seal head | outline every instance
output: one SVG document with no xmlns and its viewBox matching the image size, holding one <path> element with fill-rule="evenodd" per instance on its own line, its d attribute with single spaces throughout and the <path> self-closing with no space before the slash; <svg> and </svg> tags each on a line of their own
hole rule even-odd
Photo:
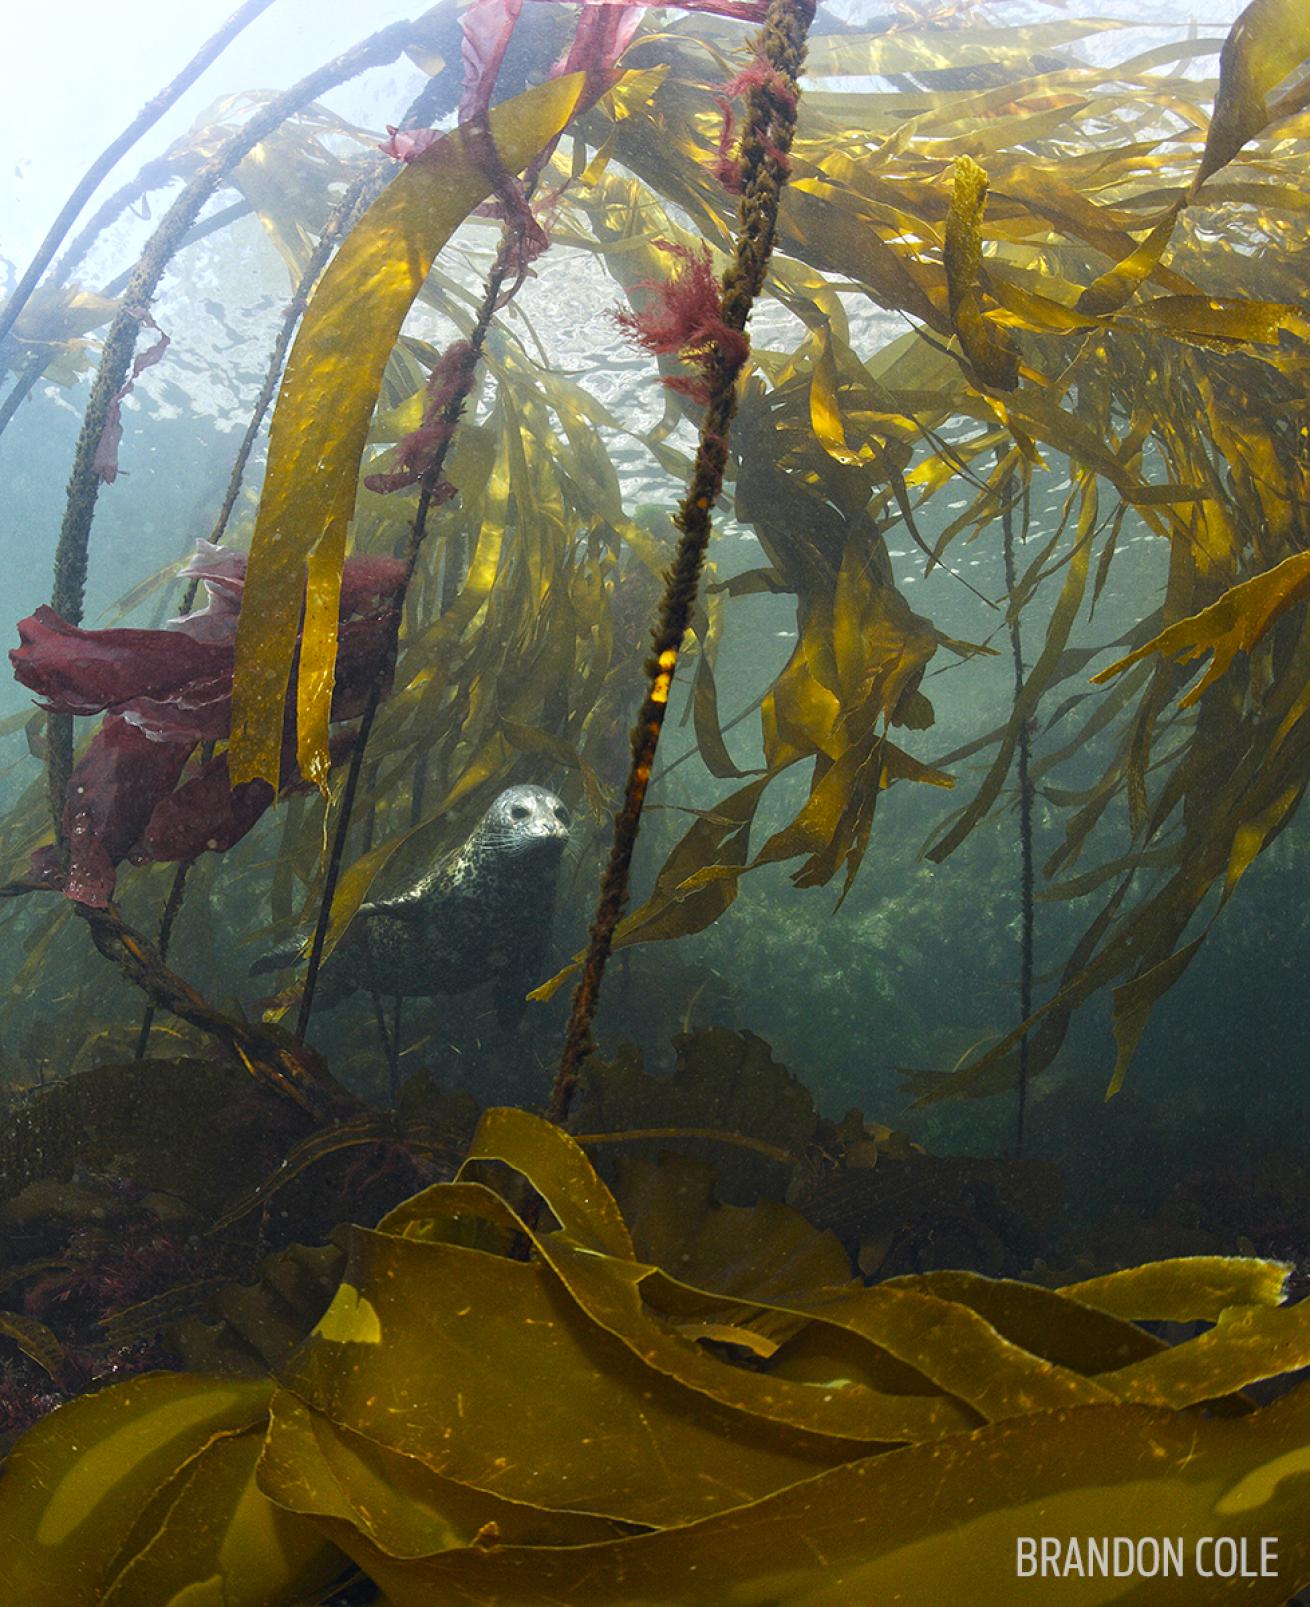
<svg viewBox="0 0 1310 1607">
<path fill-rule="evenodd" d="M 516 857 L 524 855 L 539 856 L 551 855 L 557 861 L 570 836 L 570 815 L 565 805 L 553 792 L 534 784 L 520 784 L 506 789 L 494 800 L 469 841 L 469 847 L 479 844 L 484 852 Z"/>
</svg>

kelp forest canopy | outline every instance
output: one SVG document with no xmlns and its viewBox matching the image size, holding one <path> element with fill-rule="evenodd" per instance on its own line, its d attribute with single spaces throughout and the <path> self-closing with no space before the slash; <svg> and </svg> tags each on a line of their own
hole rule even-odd
<svg viewBox="0 0 1310 1607">
<path fill-rule="evenodd" d="M 1156 1002 L 1181 976 L 1249 865 L 1292 821 L 1310 777 L 1310 257 L 1310 13 L 1302 0 L 1254 0 L 1230 28 L 1158 31 L 1145 49 L 1132 18 L 957 0 L 818 8 L 768 275 L 740 352 L 719 527 L 755 539 L 750 563 L 713 545 L 673 696 L 688 732 L 661 801 L 697 807 L 639 876 L 615 948 L 687 937 L 720 920 L 757 867 L 785 865 L 797 890 L 828 888 L 836 903 L 879 856 L 878 805 L 888 787 L 922 793 L 926 857 L 942 867 L 984 822 L 1042 834 L 1035 895 L 1078 913 L 1066 953 L 1014 951 L 1015 1009 L 999 1006 L 991 1039 L 959 1064 L 909 1073 L 918 1101 L 998 1092 L 1052 1064 L 1079 1005 L 1111 992 L 1118 1088 Z M 785 91 L 744 48 L 756 0 L 660 7 L 479 0 L 461 41 L 458 7 L 444 3 L 382 31 L 287 92 L 231 95 L 115 194 L 95 223 L 151 195 L 161 216 L 140 259 L 105 284 L 82 277 L 76 240 L 6 335 L 6 427 L 33 388 L 93 376 L 47 606 L 23 622 L 14 671 L 51 713 L 14 715 L 30 743 L 0 833 L 28 956 L 14 991 L 26 991 L 69 913 L 126 900 L 153 936 L 178 864 L 218 909 L 229 851 L 253 832 L 241 886 L 276 939 L 305 931 L 328 890 L 322 955 L 394 868 L 448 849 L 511 781 L 548 779 L 604 840 L 621 792 L 644 651 L 714 365 L 728 361 L 717 284 L 738 227 L 744 109 Z M 225 245 L 253 216 L 286 266 L 290 302 L 228 495 L 206 512 L 207 546 L 133 582 L 108 626 L 82 621 L 85 585 L 127 561 L 98 538 L 96 507 L 133 494 L 130 390 L 198 366 L 154 297 L 194 275 L 212 298 Z M 427 76 L 390 131 L 351 125 L 320 103 L 337 82 L 403 55 Z M 607 289 L 597 325 L 555 351 L 533 293 L 561 259 Z M 790 617 L 787 656 L 763 654 L 744 718 L 720 703 L 724 641 L 748 641 L 765 605 Z M 1014 670 L 1003 717 L 941 727 L 936 706 L 1001 665 Z M 1148 587 L 1132 551 L 1145 537 L 1156 560 Z M 537 987 L 543 1000 L 574 975 L 576 960 Z M 90 956 L 71 1008 L 100 985 Z M 327 847 L 349 809 L 339 857 Z"/>
</svg>

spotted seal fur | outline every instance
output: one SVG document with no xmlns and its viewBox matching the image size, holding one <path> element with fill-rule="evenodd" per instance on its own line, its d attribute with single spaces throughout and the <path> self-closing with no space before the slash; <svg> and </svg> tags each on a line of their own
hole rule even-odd
<svg viewBox="0 0 1310 1607">
<path fill-rule="evenodd" d="M 526 993 L 542 972 L 562 851 L 569 838 L 569 812 L 557 796 L 541 786 L 526 784 L 509 787 L 498 795 L 466 840 L 441 858 L 410 887 L 388 898 L 364 903 L 323 968 L 315 997 L 316 1008 L 329 1008 L 359 988 L 372 988 L 384 996 L 425 996 L 460 993 L 493 979 L 498 1015 L 511 1023 L 522 1013 Z M 294 964 L 304 949 L 299 941 L 265 955 L 250 968 L 252 976 Z"/>
</svg>

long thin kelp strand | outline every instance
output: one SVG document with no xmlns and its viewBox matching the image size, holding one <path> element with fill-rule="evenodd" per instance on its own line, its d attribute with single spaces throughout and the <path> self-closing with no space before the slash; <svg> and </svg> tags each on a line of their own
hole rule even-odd
<svg viewBox="0 0 1310 1607">
<path fill-rule="evenodd" d="M 295 1035 L 302 1042 L 309 1025 L 324 946 L 369 736 L 398 651 L 398 637 L 406 599 L 427 530 L 427 518 L 432 498 L 439 485 L 455 427 L 462 415 L 481 354 L 515 250 L 514 225 L 507 223 L 488 277 L 475 323 L 469 337 L 462 371 L 442 414 L 442 423 L 450 427 L 422 481 L 419 501 L 406 550 L 404 576 L 392 602 L 390 649 L 382 655 L 356 735 L 334 835 L 310 951 Z"/>
<path fill-rule="evenodd" d="M 22 402 L 38 382 L 47 365 L 39 350 L 29 355 L 17 374 L 13 387 L 0 406 L 0 434 L 4 431 Z"/>
<path fill-rule="evenodd" d="M 333 211 L 299 281 L 287 309 L 267 365 L 263 382 L 234 461 L 224 497 L 208 539 L 214 544 L 222 543 L 243 482 L 246 468 L 278 386 L 286 356 L 312 292 L 332 253 L 363 204 L 366 192 L 380 176 L 370 171 L 357 177 Z M 199 580 L 193 577 L 183 595 L 179 609 L 182 616 L 192 611 L 198 592 Z"/>
<path fill-rule="evenodd" d="M 463 578 L 467 560 L 467 538 L 461 530 L 449 536 L 445 545 L 437 607 L 438 617 L 444 616 L 454 605 Z M 415 827 L 421 819 L 433 751 L 432 747 L 426 747 L 418 756 L 415 765 L 410 797 L 409 826 Z"/>
<path fill-rule="evenodd" d="M 549 1118 L 561 1123 L 567 1114 L 582 1062 L 593 1049 L 592 1026 L 604 971 L 627 896 L 631 861 L 678 658 L 694 604 L 711 531 L 711 513 L 721 491 L 728 450 L 728 435 L 736 407 L 736 378 L 739 366 L 720 351 L 710 370 L 711 389 L 689 487 L 676 521 L 682 533 L 668 578 L 646 667 L 648 689 L 632 737 L 632 757 L 623 804 L 615 818 L 613 842 L 549 1105 Z M 770 71 L 750 88 L 741 146 L 743 189 L 736 254 L 724 274 L 721 290 L 722 320 L 728 328 L 742 335 L 754 301 L 763 284 L 774 242 L 781 193 L 786 180 L 808 29 L 814 17 L 815 0 L 772 0 L 763 26 L 753 45 L 757 57 Z"/>
<path fill-rule="evenodd" d="M 403 21 L 373 35 L 310 74 L 255 113 L 197 174 L 174 202 L 145 248 L 125 292 L 124 305 L 111 325 L 78 440 L 58 547 L 51 605 L 69 624 L 81 623 L 90 531 L 99 485 L 95 459 L 113 399 L 126 380 L 140 326 L 130 310 L 148 305 L 168 264 L 208 197 L 254 146 L 278 128 L 289 117 L 326 91 L 368 68 L 394 59 L 413 36 L 413 24 Z M 63 801 L 72 765 L 73 717 L 53 714 L 48 719 L 48 782 L 56 834 L 61 842 Z"/>
<path fill-rule="evenodd" d="M 1020 1020 L 1026 1022 L 1032 1014 L 1034 919 L 1034 880 L 1032 818 L 1033 790 L 1030 778 L 1030 721 L 1024 720 L 1019 729 L 1016 746 L 1021 863 L 1020 894 L 1021 911 L 1019 1000 Z M 1007 593 L 1010 600 L 1009 631 L 1014 673 L 1014 696 L 1016 707 L 1023 695 L 1025 677 L 1019 614 L 1013 605 L 1017 583 L 1014 555 L 1013 500 L 1007 497 L 1002 511 L 1004 564 Z M 1017 1043 L 1017 1064 L 1015 1158 L 1023 1156 L 1030 1041 L 1026 1032 Z M 1024 500 L 1026 527 L 1027 493 L 1025 489 Z"/>
<path fill-rule="evenodd" d="M 245 470 L 277 387 L 290 345 L 313 290 L 335 248 L 359 216 L 385 186 L 395 169 L 393 160 L 379 160 L 353 180 L 332 211 L 301 276 L 287 309 L 267 366 L 263 383 L 234 462 L 224 499 L 209 538 L 216 545 L 222 541 L 244 477 Z M 423 126 L 430 116 L 436 80 L 430 80 L 408 109 L 397 127 L 407 130 Z M 194 605 L 199 583 L 193 579 L 182 599 L 181 612 L 185 615 Z"/>
<path fill-rule="evenodd" d="M 103 232 L 108 228 L 129 208 L 142 201 L 153 192 L 191 175 L 198 163 L 193 156 L 189 162 L 184 154 L 173 153 L 154 158 L 144 164 L 137 174 L 106 198 L 87 221 L 52 267 L 46 280 L 47 287 L 63 285 Z"/>
<path fill-rule="evenodd" d="M 151 128 L 246 26 L 271 6 L 272 0 L 247 0 L 204 45 L 183 70 L 142 108 L 135 118 L 90 166 L 64 205 L 0 315 L 0 342 L 8 334 L 55 254 L 66 233 L 105 176 L 146 131 Z"/>
</svg>

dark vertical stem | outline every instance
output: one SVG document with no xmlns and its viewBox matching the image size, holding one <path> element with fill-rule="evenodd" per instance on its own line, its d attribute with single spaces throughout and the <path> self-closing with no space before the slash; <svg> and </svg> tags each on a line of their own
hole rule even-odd
<svg viewBox="0 0 1310 1607">
<path fill-rule="evenodd" d="M 184 69 L 143 107 L 124 131 L 101 153 L 76 185 L 0 315 L 0 342 L 8 335 L 70 227 L 104 177 L 148 129 L 153 126 L 244 28 L 270 6 L 273 0 L 247 0 L 201 48 Z"/>
<path fill-rule="evenodd" d="M 675 670 L 696 598 L 712 523 L 712 511 L 720 493 L 727 461 L 728 436 L 736 408 L 736 380 L 741 361 L 730 362 L 720 349 L 709 371 L 710 392 L 690 484 L 676 519 L 681 534 L 653 635 L 653 650 L 645 665 L 649 685 L 632 736 L 632 756 L 623 803 L 615 818 L 613 841 L 548 1108 L 549 1119 L 561 1124 L 567 1116 L 581 1065 L 593 1048 L 592 1028 L 602 979 L 628 893 L 631 862 Z M 742 333 L 764 280 L 775 237 L 779 202 L 786 180 L 808 29 L 814 17 L 814 0 L 772 0 L 763 26 L 754 43 L 755 54 L 771 68 L 770 78 L 751 89 L 743 126 L 741 164 L 744 181 L 736 252 L 724 275 L 721 290 L 722 319 L 729 329 Z"/>
<path fill-rule="evenodd" d="M 462 530 L 451 534 L 444 544 L 437 609 L 438 617 L 445 615 L 457 600 L 467 564 L 467 534 Z M 411 789 L 409 824 L 411 828 L 420 823 L 432 762 L 433 749 L 430 745 L 420 753 L 416 761 Z"/>
<path fill-rule="evenodd" d="M 365 785 L 368 796 L 368 805 L 361 835 L 360 852 L 365 854 L 373 847 L 376 830 L 376 787 L 380 768 L 377 760 L 369 764 Z"/>
<path fill-rule="evenodd" d="M 1020 890 L 1021 918 L 1019 991 L 1020 1020 L 1026 1022 L 1032 1013 L 1034 920 L 1034 885 L 1032 820 L 1033 790 L 1030 775 L 1030 721 L 1024 720 L 1019 730 L 1016 747 L 1021 863 Z M 1014 694 L 1016 705 L 1022 696 L 1025 676 L 1019 614 L 1014 605 L 1016 585 L 1014 550 L 1013 506 L 1008 479 L 1002 490 L 1003 549 L 1007 592 L 1009 599 L 1009 631 L 1014 673 Z M 1024 1144 L 1030 1045 L 1026 1032 L 1017 1044 L 1015 1156 L 1021 1158 Z M 1027 489 L 1024 493 L 1025 529 L 1027 525 Z"/>
<path fill-rule="evenodd" d="M 5 430 L 23 401 L 39 381 L 45 366 L 44 358 L 39 351 L 33 351 L 26 359 L 18 371 L 12 388 L 0 406 L 0 434 Z"/>
<path fill-rule="evenodd" d="M 417 825 L 421 819 L 425 792 L 427 783 L 430 757 L 430 749 L 424 749 L 416 761 L 412 783 L 409 816 L 409 824 L 411 828 Z"/>
</svg>

